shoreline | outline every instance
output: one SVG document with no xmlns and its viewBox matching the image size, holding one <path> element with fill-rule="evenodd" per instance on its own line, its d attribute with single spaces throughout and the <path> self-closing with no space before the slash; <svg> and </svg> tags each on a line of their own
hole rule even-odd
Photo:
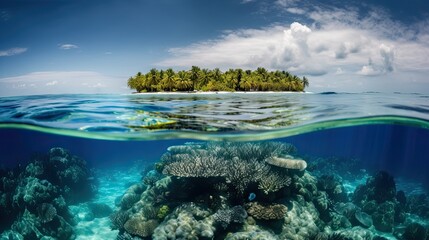
<svg viewBox="0 0 429 240">
<path fill-rule="evenodd" d="M 290 91 L 237 91 L 233 92 L 225 91 L 195 91 L 191 92 L 144 92 L 140 93 L 134 92 L 129 94 L 136 95 L 141 95 L 139 94 L 146 95 L 165 95 L 184 94 L 182 95 L 189 94 L 198 94 L 202 95 L 219 94 L 286 94 L 297 93 L 310 94 L 313 92 L 308 92 L 304 91 L 300 92 Z"/>
</svg>

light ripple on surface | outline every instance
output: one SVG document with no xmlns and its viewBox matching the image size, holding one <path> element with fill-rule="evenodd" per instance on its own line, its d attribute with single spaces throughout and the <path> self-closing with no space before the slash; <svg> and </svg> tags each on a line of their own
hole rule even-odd
<svg viewBox="0 0 429 240">
<path fill-rule="evenodd" d="M 1 127 L 22 127 L 64 134 L 90 136 L 97 133 L 99 138 L 147 139 L 166 138 L 209 138 L 214 135 L 218 138 L 248 134 L 265 135 L 264 140 L 270 135 L 276 136 L 280 134 L 290 135 L 296 132 L 311 131 L 317 129 L 335 127 L 353 124 L 376 123 L 399 123 L 425 127 L 429 125 L 429 107 L 427 103 L 427 95 L 417 94 L 398 94 L 364 93 L 357 94 L 339 93 L 308 94 L 300 93 L 261 93 L 247 94 L 230 93 L 226 94 L 160 94 L 116 95 L 47 95 L 0 98 L 0 117 Z"/>
</svg>

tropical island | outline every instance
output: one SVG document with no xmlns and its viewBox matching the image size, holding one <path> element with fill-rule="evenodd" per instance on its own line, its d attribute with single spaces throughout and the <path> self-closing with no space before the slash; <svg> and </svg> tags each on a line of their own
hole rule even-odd
<svg viewBox="0 0 429 240">
<path fill-rule="evenodd" d="M 226 91 L 230 92 L 239 91 L 290 91 L 297 92 L 302 91 L 309 86 L 309 81 L 305 76 L 301 78 L 286 71 L 269 71 L 263 67 L 259 67 L 255 70 L 232 69 L 222 72 L 218 67 L 212 70 L 195 66 L 192 66 L 190 70 L 181 70 L 176 72 L 171 68 L 164 70 L 159 70 L 154 68 L 145 74 L 140 72 L 128 79 L 128 87 L 135 90 L 139 93 L 150 92 L 180 92 L 203 91 Z"/>
</svg>

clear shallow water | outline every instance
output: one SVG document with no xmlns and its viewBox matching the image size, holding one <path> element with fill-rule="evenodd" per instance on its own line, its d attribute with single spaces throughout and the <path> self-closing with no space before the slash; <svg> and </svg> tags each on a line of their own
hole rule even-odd
<svg viewBox="0 0 429 240">
<path fill-rule="evenodd" d="M 26 239 L 41 239 L 43 235 L 61 239 L 166 239 L 192 237 L 202 239 L 315 239 L 335 239 L 341 236 L 351 239 L 373 239 L 377 236 L 389 239 L 421 239 L 407 236 L 412 229 L 429 229 L 429 199 L 427 195 L 429 187 L 429 111 L 427 95 L 366 93 L 362 94 L 289 94 L 147 95 L 58 95 L 4 98 L 0 101 L 0 232 L 4 236 L 22 236 Z M 305 171 L 283 170 L 271 166 L 266 178 L 275 181 L 275 174 L 281 174 L 283 179 L 292 178 L 290 185 L 274 191 L 261 188 L 257 175 L 248 175 L 251 180 L 237 196 L 238 179 L 225 181 L 223 172 L 220 178 L 190 177 L 176 177 L 182 173 L 163 171 L 161 166 L 173 163 L 165 160 L 167 155 L 174 152 L 170 146 L 190 146 L 195 150 L 178 150 L 178 159 L 194 162 L 193 155 L 203 154 L 208 164 L 213 157 L 231 169 L 253 163 L 248 160 L 268 148 L 267 144 L 293 145 L 297 151 L 277 153 L 284 157 L 288 155 L 305 160 L 308 166 Z M 287 208 L 287 212 L 278 219 L 261 219 L 250 207 L 254 204 L 267 207 Z M 341 204 L 348 204 L 361 216 L 367 213 L 374 223 L 367 227 L 353 214 L 346 212 Z M 251 217 L 240 218 L 229 223 L 219 222 L 219 216 L 230 216 L 232 209 Z M 263 142 L 251 142 L 253 148 L 246 148 L 247 141 L 263 140 Z M 258 162 L 267 168 L 266 158 L 262 157 Z M 240 153 L 241 149 L 252 150 L 254 154 Z M 370 208 L 373 200 L 382 208 Z M 85 160 L 86 164 L 79 163 L 73 155 Z M 198 170 L 184 175 L 205 174 Z M 207 144 L 217 146 L 206 152 Z M 50 215 L 53 206 L 57 215 Z M 48 182 L 54 186 L 40 187 Z M 257 197 L 249 200 L 251 192 Z M 389 196 L 380 200 L 375 196 Z M 61 197 L 65 199 L 65 205 L 60 203 Z M 53 149 L 59 147 L 68 150 Z"/>
<path fill-rule="evenodd" d="M 285 136 L 326 128 L 341 126 L 377 123 L 399 123 L 428 128 L 429 112 L 428 95 L 414 94 L 399 94 L 363 93 L 359 94 L 339 93 L 312 94 L 294 93 L 254 93 L 238 94 L 231 93 L 227 94 L 181 94 L 157 95 L 151 94 L 129 95 L 56 95 L 4 98 L 0 99 L 0 123 L 10 123 L 6 127 L 24 127 L 16 124 L 27 124 L 26 128 L 69 135 L 84 136 L 95 138 L 118 139 L 199 138 L 201 139 L 226 138 L 254 139 L 257 134 L 261 139 Z"/>
</svg>

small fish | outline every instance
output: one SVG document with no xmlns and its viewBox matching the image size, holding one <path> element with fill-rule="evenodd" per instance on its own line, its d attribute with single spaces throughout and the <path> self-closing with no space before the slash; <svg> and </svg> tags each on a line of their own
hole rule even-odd
<svg viewBox="0 0 429 240">
<path fill-rule="evenodd" d="M 253 201 L 256 197 L 256 194 L 254 193 L 250 193 L 248 199 L 249 201 Z"/>
</svg>

